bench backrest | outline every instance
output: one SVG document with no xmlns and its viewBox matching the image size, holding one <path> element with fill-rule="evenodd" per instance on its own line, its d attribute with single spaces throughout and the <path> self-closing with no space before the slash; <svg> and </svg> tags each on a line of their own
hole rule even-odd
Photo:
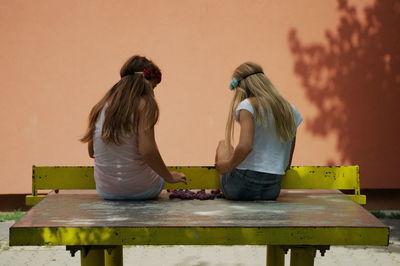
<svg viewBox="0 0 400 266">
<path fill-rule="evenodd" d="M 331 189 L 352 190 L 353 194 L 349 195 L 353 200 L 360 204 L 365 204 L 366 200 L 365 195 L 360 195 L 359 166 L 295 166 L 288 170 L 282 180 L 282 188 L 293 189 Z M 95 189 L 95 185 L 93 173 L 93 167 L 81 166 L 33 166 L 32 185 L 32 195 L 28 195 L 26 202 L 30 206 L 35 204 L 46 196 L 39 194 L 41 190 L 78 189 Z M 219 175 L 214 167 L 190 166 L 188 167 L 167 167 L 172 171 L 177 171 L 185 173 L 187 177 L 187 185 L 183 184 L 166 184 L 166 188 L 183 189 L 215 189 L 219 188 Z"/>
</svg>

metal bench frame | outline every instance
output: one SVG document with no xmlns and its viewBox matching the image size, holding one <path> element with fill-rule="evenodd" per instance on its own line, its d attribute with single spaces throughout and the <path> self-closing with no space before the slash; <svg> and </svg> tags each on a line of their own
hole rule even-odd
<svg viewBox="0 0 400 266">
<path fill-rule="evenodd" d="M 359 166 L 293 166 L 287 171 L 282 180 L 282 189 L 335 189 L 352 191 L 354 193 L 348 195 L 352 200 L 359 204 L 366 204 L 366 196 L 360 194 Z M 32 194 L 26 196 L 26 206 L 33 206 L 42 200 L 47 195 L 39 193 L 42 191 L 73 189 L 95 189 L 95 183 L 93 173 L 93 167 L 87 166 L 33 166 L 32 181 Z M 166 184 L 166 188 L 181 189 L 215 189 L 219 188 L 219 176 L 214 167 L 206 166 L 175 166 L 168 169 L 185 173 L 187 177 L 187 185 L 181 184 Z"/>
</svg>

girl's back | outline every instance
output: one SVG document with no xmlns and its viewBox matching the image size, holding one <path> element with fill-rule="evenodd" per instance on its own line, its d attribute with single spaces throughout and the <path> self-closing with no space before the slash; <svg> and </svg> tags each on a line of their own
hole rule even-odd
<svg viewBox="0 0 400 266">
<path fill-rule="evenodd" d="M 266 113 L 265 110 L 261 110 L 262 114 L 266 119 L 265 124 L 255 123 L 255 127 L 252 151 L 246 158 L 246 159 L 237 166 L 237 169 L 244 169 L 242 170 L 250 169 L 261 172 L 282 175 L 284 174 L 289 160 L 291 149 L 292 141 L 282 142 L 276 132 L 275 120 L 271 113 Z M 239 121 L 239 116 L 240 110 L 247 110 L 255 117 L 255 112 L 251 102 L 252 98 L 247 98 L 240 103 L 236 109 L 235 116 L 237 121 Z M 291 105 L 293 112 L 296 126 L 298 126 L 302 120 L 301 115 L 293 105 Z"/>
<path fill-rule="evenodd" d="M 101 136 L 107 106 L 103 108 L 96 123 L 93 141 L 95 162 L 94 163 L 96 185 L 99 190 L 108 194 L 135 194 L 149 189 L 160 183 L 160 177 L 147 165 L 138 151 L 137 139 L 135 135 L 128 137 L 121 137 L 122 144 L 118 145 L 110 143 L 108 144 L 104 142 Z"/>
</svg>

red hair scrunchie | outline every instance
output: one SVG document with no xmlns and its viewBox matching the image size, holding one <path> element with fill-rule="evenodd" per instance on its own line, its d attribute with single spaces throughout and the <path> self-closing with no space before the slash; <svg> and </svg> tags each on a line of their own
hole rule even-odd
<svg viewBox="0 0 400 266">
<path fill-rule="evenodd" d="M 158 70 L 153 71 L 151 68 L 144 68 L 143 73 L 144 76 L 147 80 L 154 79 L 156 80 L 157 84 L 161 82 L 162 76 L 161 72 Z"/>
</svg>

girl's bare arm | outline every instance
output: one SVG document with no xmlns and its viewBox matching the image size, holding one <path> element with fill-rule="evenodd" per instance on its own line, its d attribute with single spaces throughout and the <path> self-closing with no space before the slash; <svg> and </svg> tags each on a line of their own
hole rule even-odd
<svg viewBox="0 0 400 266">
<path fill-rule="evenodd" d="M 220 174 L 224 174 L 229 172 L 236 168 L 248 155 L 252 151 L 253 143 L 254 136 L 255 126 L 252 114 L 246 110 L 240 110 L 239 118 L 240 126 L 240 138 L 238 144 L 234 150 L 232 155 L 230 159 L 224 160 L 220 160 L 216 162 L 216 168 Z"/>
<path fill-rule="evenodd" d="M 149 129 L 145 129 L 145 125 L 139 125 L 138 140 L 138 150 L 140 154 L 143 158 L 146 163 L 160 176 L 168 183 L 174 183 L 181 182 L 186 183 L 186 178 L 183 174 L 174 172 L 170 173 L 167 168 L 159 152 L 155 139 L 154 128 Z"/>
</svg>

